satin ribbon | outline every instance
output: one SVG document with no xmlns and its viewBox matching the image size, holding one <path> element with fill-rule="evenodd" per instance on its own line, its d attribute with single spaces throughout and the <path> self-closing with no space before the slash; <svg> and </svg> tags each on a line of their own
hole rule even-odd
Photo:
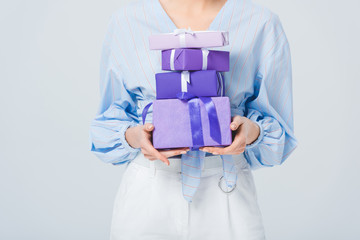
<svg viewBox="0 0 360 240">
<path fill-rule="evenodd" d="M 185 39 L 186 34 L 190 34 L 193 35 L 196 33 L 189 28 L 187 29 L 175 29 L 173 33 L 175 36 L 179 36 L 180 48 L 185 48 L 186 46 L 186 37 Z"/>
<path fill-rule="evenodd" d="M 219 87 L 220 95 L 218 96 L 222 96 L 220 97 L 224 96 L 224 84 L 223 77 L 221 73 L 222 72 L 217 72 L 218 79 L 219 83 Z"/>
<path fill-rule="evenodd" d="M 183 92 L 187 92 L 187 84 L 190 84 L 190 72 L 188 71 L 182 71 L 181 74 L 181 91 Z"/>
<path fill-rule="evenodd" d="M 149 109 L 153 103 L 154 102 L 151 102 L 145 106 L 142 112 L 142 120 L 144 126 L 145 123 L 146 117 Z"/>
<path fill-rule="evenodd" d="M 200 97 L 201 100 L 204 104 L 208 115 L 210 130 L 210 135 L 213 140 L 219 144 L 221 144 L 221 133 L 220 126 L 217 114 L 215 105 L 211 98 L 209 97 Z"/>
<path fill-rule="evenodd" d="M 207 70 L 208 64 L 208 60 L 209 50 L 206 49 L 202 49 L 202 70 Z"/>
<path fill-rule="evenodd" d="M 175 50 L 177 49 L 173 49 L 171 50 L 170 61 L 170 68 L 173 72 L 175 69 L 174 64 L 175 66 Z"/>
</svg>

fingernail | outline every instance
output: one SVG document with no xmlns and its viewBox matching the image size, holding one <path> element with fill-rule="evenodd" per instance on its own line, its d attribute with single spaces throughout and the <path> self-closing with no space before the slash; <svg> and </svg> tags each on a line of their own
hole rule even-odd
<svg viewBox="0 0 360 240">
<path fill-rule="evenodd" d="M 201 149 L 203 150 L 201 151 L 208 152 L 207 149 L 203 148 L 205 149 Z"/>
<path fill-rule="evenodd" d="M 182 151 L 182 152 L 179 153 L 181 154 L 186 154 L 187 152 L 186 151 Z"/>
<path fill-rule="evenodd" d="M 218 155 L 220 153 L 214 152 L 211 154 Z"/>
<path fill-rule="evenodd" d="M 236 126 L 235 124 L 231 124 L 231 128 L 233 129 L 237 127 Z"/>
</svg>

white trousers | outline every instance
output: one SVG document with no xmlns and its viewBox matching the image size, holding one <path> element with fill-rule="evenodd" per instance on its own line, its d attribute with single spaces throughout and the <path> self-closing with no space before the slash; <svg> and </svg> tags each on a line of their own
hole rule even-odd
<svg viewBox="0 0 360 240">
<path fill-rule="evenodd" d="M 261 215 L 259 210 L 255 188 L 252 174 L 246 162 L 236 163 L 238 176 L 235 190 L 230 193 L 225 193 L 219 188 L 218 184 L 222 174 L 222 167 L 203 169 L 201 182 L 191 204 L 182 197 L 182 190 L 180 168 L 176 171 L 170 171 L 150 168 L 131 161 L 126 168 L 115 200 L 111 230 L 111 240 L 234 240 L 261 240 L 265 239 Z"/>
</svg>

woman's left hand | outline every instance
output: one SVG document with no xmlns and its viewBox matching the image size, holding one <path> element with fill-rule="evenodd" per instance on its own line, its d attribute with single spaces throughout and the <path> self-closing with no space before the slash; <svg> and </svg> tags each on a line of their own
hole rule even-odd
<svg viewBox="0 0 360 240">
<path fill-rule="evenodd" d="M 233 141 L 231 145 L 226 147 L 204 147 L 200 148 L 200 150 L 211 153 L 215 155 L 237 155 L 243 153 L 245 149 L 246 145 L 253 143 L 259 137 L 260 133 L 260 129 L 258 125 L 248 118 L 237 115 L 234 116 L 230 125 L 230 129 L 234 132 L 235 136 Z"/>
</svg>

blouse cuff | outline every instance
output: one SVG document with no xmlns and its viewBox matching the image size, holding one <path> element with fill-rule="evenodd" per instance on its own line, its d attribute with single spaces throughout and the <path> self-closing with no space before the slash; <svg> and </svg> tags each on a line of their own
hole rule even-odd
<svg viewBox="0 0 360 240">
<path fill-rule="evenodd" d="M 259 126 L 260 132 L 259 136 L 258 137 L 253 143 L 246 146 L 247 151 L 249 149 L 251 149 L 255 147 L 263 140 L 264 136 L 264 131 L 262 125 L 257 121 L 252 121 L 254 122 Z"/>
<path fill-rule="evenodd" d="M 134 153 L 140 151 L 140 148 L 134 148 L 131 146 L 129 144 L 126 139 L 125 135 L 126 131 L 129 127 L 134 127 L 138 125 L 136 122 L 130 122 L 122 128 L 119 132 L 120 141 L 125 150 L 129 152 L 127 153 Z"/>
</svg>

